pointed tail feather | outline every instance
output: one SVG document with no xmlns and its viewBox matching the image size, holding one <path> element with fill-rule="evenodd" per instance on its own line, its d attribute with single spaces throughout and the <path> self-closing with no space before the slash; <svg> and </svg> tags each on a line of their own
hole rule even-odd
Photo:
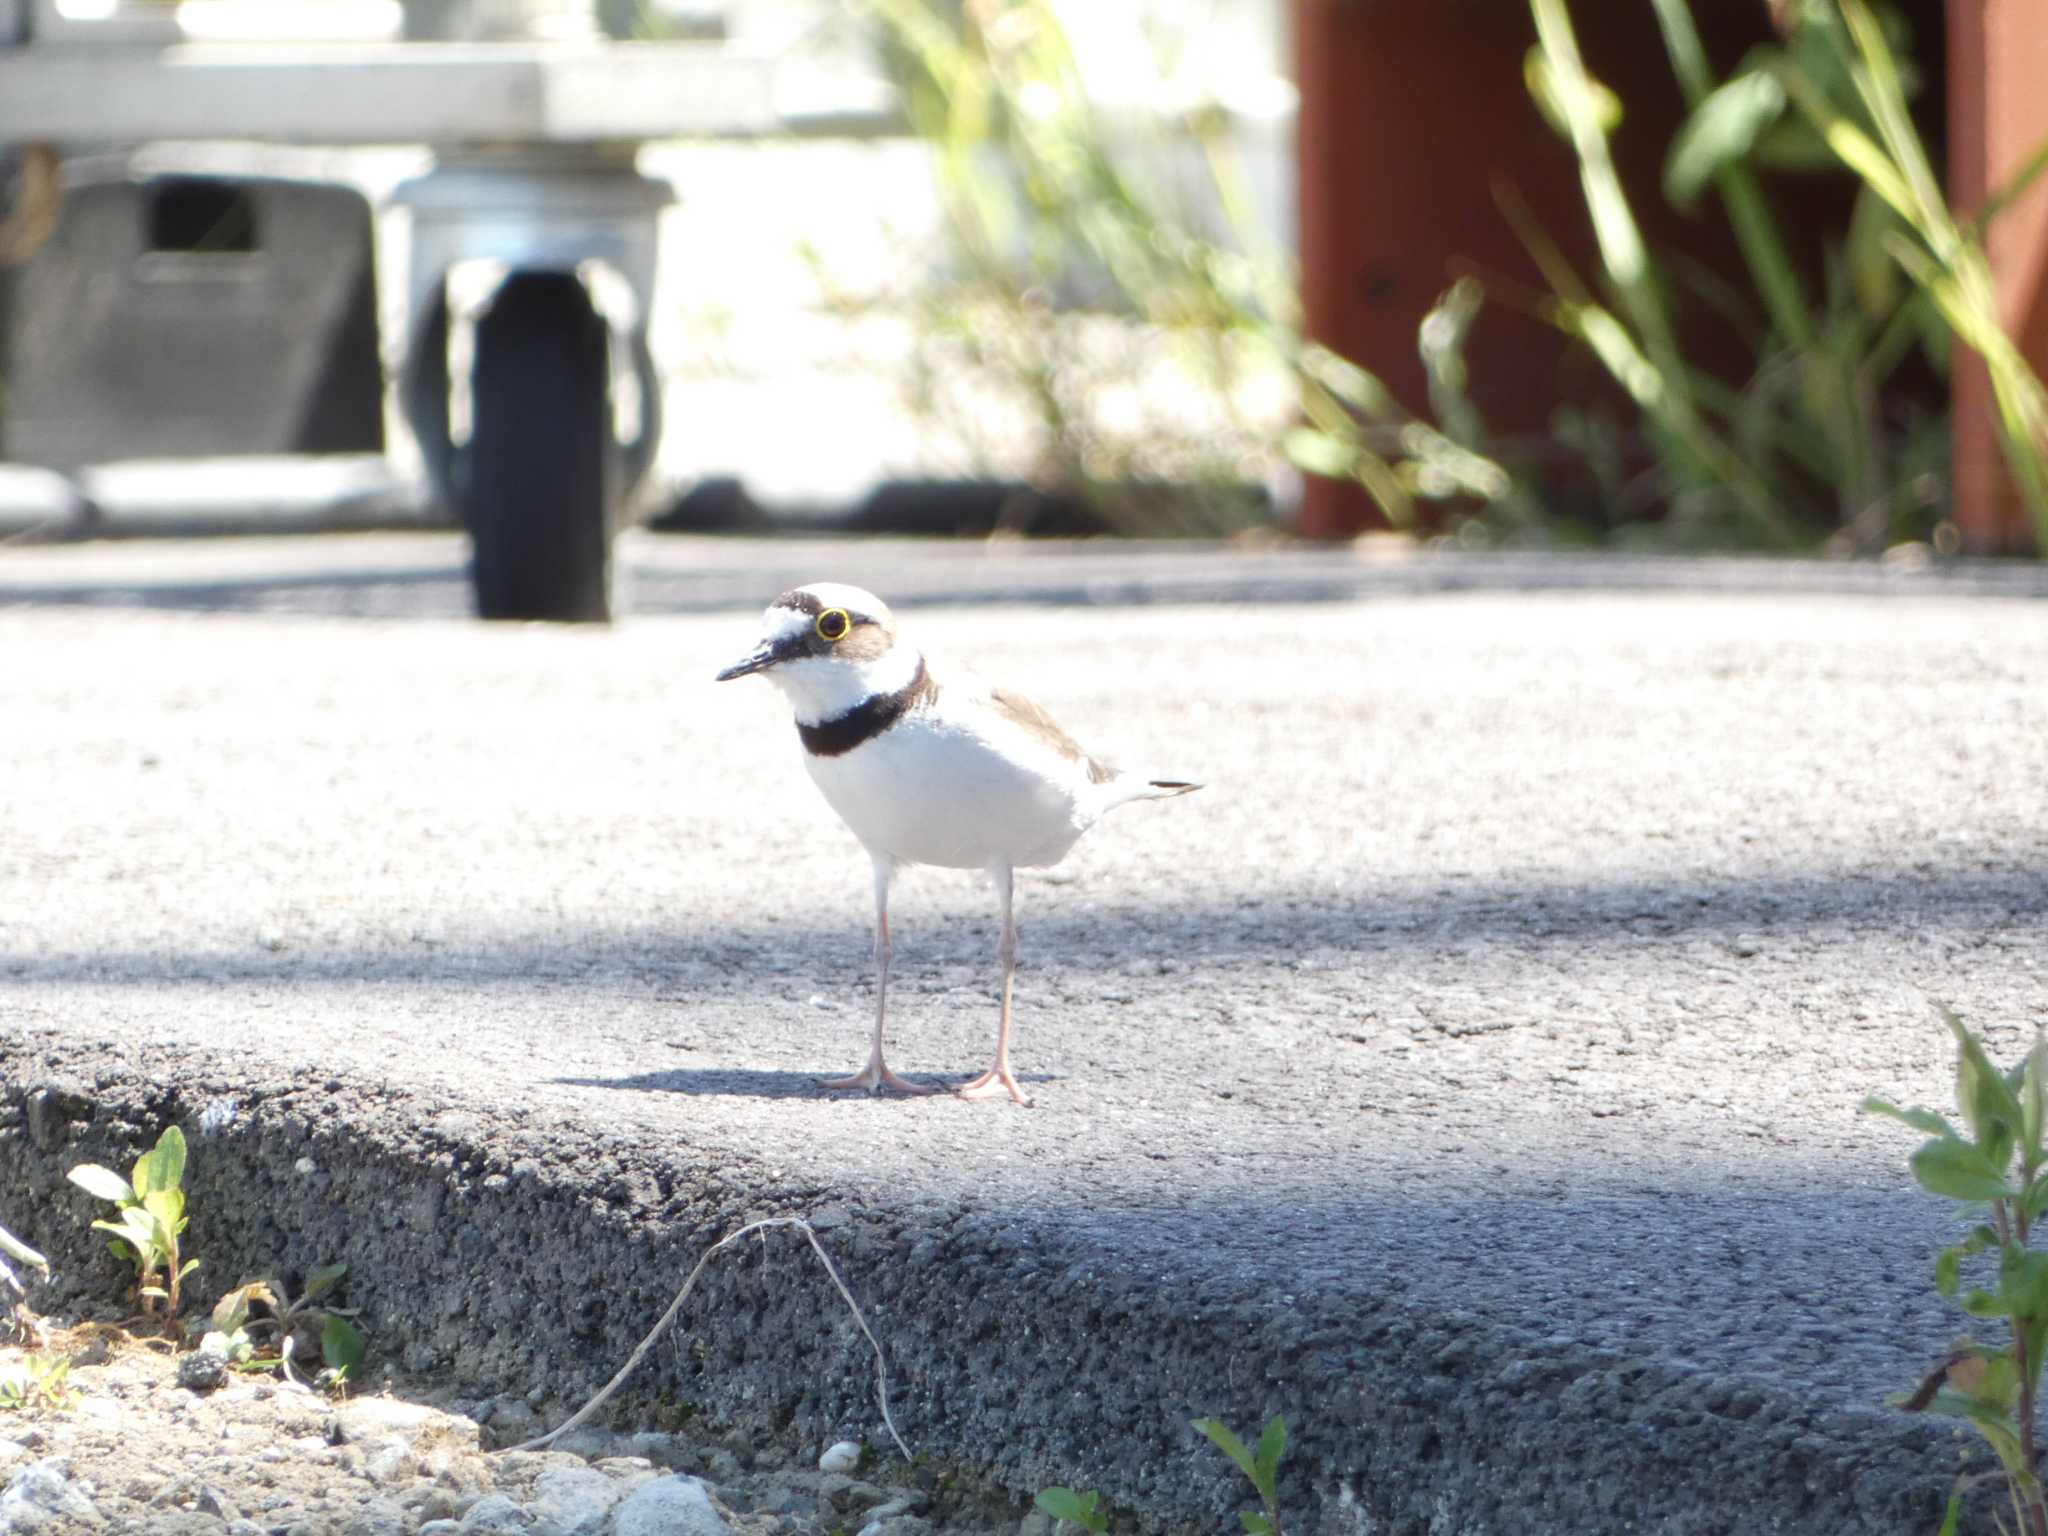
<svg viewBox="0 0 2048 1536">
<path fill-rule="evenodd" d="M 1192 781 L 1156 780 L 1127 781 L 1129 797 L 1133 799 L 1162 799 L 1175 797 L 1203 788 L 1201 784 Z"/>
<path fill-rule="evenodd" d="M 1116 774 L 1099 786 L 1100 808 L 1105 810 L 1137 800 L 1172 798 L 1192 792 L 1204 786 L 1195 782 L 1165 779 L 1150 779 L 1134 774 Z"/>
</svg>

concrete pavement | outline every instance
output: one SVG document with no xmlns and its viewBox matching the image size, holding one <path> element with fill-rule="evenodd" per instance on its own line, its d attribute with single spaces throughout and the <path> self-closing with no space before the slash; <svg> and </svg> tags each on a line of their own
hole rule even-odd
<svg viewBox="0 0 2048 1536">
<path fill-rule="evenodd" d="M 195 1135 L 193 1244 L 220 1285 L 248 1263 L 346 1260 L 380 1348 L 414 1374 L 505 1390 L 543 1382 L 565 1411 L 624 1357 L 704 1245 L 752 1212 L 815 1211 L 890 1351 L 899 1425 L 919 1450 L 1020 1492 L 1066 1480 L 1162 1526 L 1209 1525 L 1244 1494 L 1187 1419 L 1289 1417 L 1296 1439 L 1282 1481 L 1296 1530 L 1929 1530 L 1970 1442 L 1885 1407 L 1964 1330 L 1929 1285 L 1949 1215 L 1905 1176 L 1911 1135 L 1855 1112 L 1867 1092 L 1947 1107 L 1949 1057 L 1931 1000 L 1953 1004 L 2011 1059 L 2045 1013 L 2048 583 L 2030 566 L 1910 571 L 1789 564 L 639 539 L 632 547 L 641 616 L 607 633 L 471 625 L 452 539 L 379 537 L 18 549 L 0 554 L 6 806 L 0 817 L 0 1079 L 18 1129 L 0 1140 L 1 1220 L 63 1256 L 70 1284 L 112 1294 L 61 1171 L 176 1116 Z M 711 684 L 780 586 L 831 575 L 881 590 L 927 644 L 1039 699 L 1083 742 L 1209 788 L 1115 813 L 1057 870 L 1021 880 L 1018 1067 L 1039 1107 L 827 1096 L 811 1080 L 858 1065 L 871 1000 L 864 861 L 807 784 L 781 701 L 763 684 Z M 650 1361 L 636 1395 L 821 1439 L 878 1431 L 862 1342 L 800 1254 L 770 1250 L 709 1275 L 684 1343 Z M 914 1075 L 978 1072 L 994 1036 L 994 900 L 971 878 L 914 871 L 898 888 L 891 1060 Z"/>
</svg>

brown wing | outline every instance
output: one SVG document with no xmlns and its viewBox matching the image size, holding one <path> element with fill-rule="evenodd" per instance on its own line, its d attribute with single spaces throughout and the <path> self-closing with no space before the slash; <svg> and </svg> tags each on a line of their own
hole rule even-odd
<svg viewBox="0 0 2048 1536">
<path fill-rule="evenodd" d="M 1113 766 L 1088 754 L 1037 704 L 1019 695 L 1002 689 L 992 688 L 989 695 L 993 707 L 1018 726 L 1043 740 L 1066 758 L 1085 764 L 1090 781 L 1104 784 L 1117 776 Z"/>
</svg>

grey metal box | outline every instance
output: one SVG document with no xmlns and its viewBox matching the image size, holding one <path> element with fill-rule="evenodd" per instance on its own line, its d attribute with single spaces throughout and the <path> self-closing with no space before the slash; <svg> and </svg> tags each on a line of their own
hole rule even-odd
<svg viewBox="0 0 2048 1536">
<path fill-rule="evenodd" d="M 63 469 L 116 459 L 256 453 L 378 452 L 384 444 L 371 217 L 367 199 L 350 187 L 257 177 L 163 175 L 141 180 L 110 174 L 68 187 L 58 228 L 0 295 L 0 457 Z"/>
</svg>

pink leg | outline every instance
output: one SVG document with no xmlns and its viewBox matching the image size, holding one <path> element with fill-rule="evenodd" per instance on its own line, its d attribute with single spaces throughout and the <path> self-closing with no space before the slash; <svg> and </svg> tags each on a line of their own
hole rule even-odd
<svg viewBox="0 0 2048 1536">
<path fill-rule="evenodd" d="M 1032 1101 L 1015 1079 L 1009 1065 L 1009 1043 L 1011 1028 L 1013 978 L 1016 955 L 1016 933 L 1013 902 L 1013 871 L 1007 866 L 991 870 L 1001 903 L 1002 927 L 999 954 L 1003 970 L 998 1041 L 994 1063 L 989 1070 L 954 1091 L 963 1098 L 976 1099 L 1006 1091 L 1015 1103 L 1029 1108 Z"/>
<path fill-rule="evenodd" d="M 870 1058 L 861 1071 L 849 1077 L 821 1080 L 821 1086 L 830 1089 L 879 1091 L 884 1086 L 909 1094 L 929 1094 L 939 1091 L 936 1086 L 919 1084 L 900 1077 L 887 1066 L 883 1056 L 883 1039 L 886 1010 L 886 991 L 891 949 L 887 910 L 887 899 L 894 865 L 878 857 L 874 861 L 876 921 L 877 1002 Z"/>
</svg>

